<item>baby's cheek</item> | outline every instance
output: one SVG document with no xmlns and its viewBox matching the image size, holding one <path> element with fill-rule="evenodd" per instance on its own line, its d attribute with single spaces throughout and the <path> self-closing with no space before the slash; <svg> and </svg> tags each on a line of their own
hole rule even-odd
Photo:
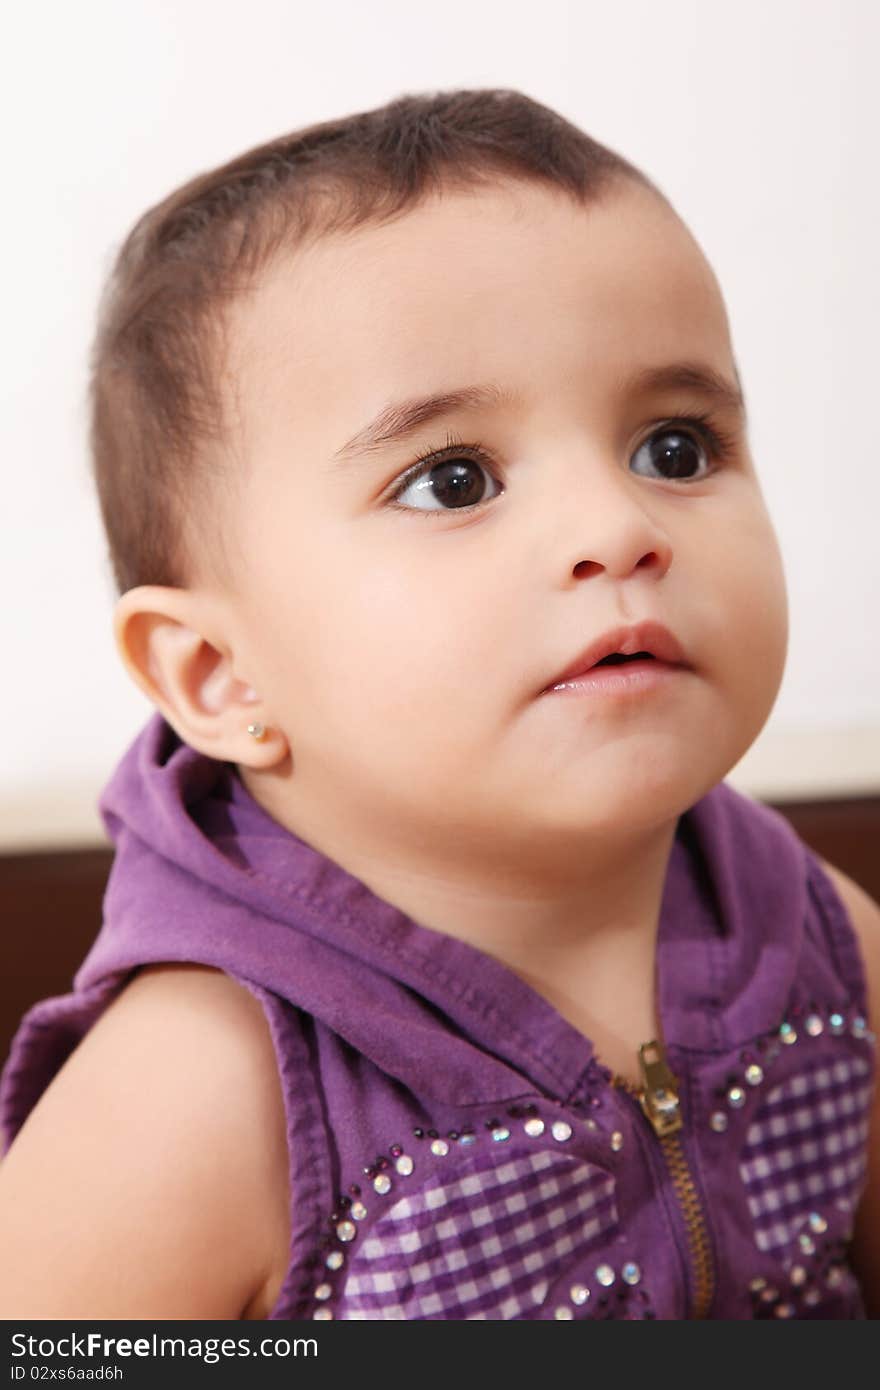
<svg viewBox="0 0 880 1390">
<path fill-rule="evenodd" d="M 762 700 L 774 702 L 782 681 L 787 655 L 789 626 L 787 594 L 781 560 L 774 546 L 765 552 L 765 564 L 762 571 L 755 570 L 756 578 L 760 577 L 760 583 L 755 582 L 752 586 L 748 628 L 744 636 L 745 641 L 744 652 L 746 668 Z"/>
<path fill-rule="evenodd" d="M 739 745 L 736 760 L 745 753 L 758 737 L 768 720 L 776 703 L 784 676 L 788 634 L 786 605 L 772 590 L 772 576 L 768 576 L 768 585 L 762 594 L 755 595 L 750 609 L 745 610 L 738 626 L 730 624 L 723 660 L 725 667 L 724 687 Z"/>
<path fill-rule="evenodd" d="M 762 692 L 778 689 L 784 669 L 788 642 L 788 596 L 781 552 L 775 531 L 764 506 L 756 504 L 745 509 L 712 539 L 720 547 L 716 555 L 719 579 L 723 592 L 723 642 L 725 653 L 749 678 L 749 684 Z"/>
</svg>

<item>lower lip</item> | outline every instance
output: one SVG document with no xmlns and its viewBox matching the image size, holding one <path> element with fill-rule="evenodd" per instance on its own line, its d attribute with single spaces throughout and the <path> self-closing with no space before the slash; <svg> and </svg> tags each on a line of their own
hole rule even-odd
<svg viewBox="0 0 880 1390">
<path fill-rule="evenodd" d="M 576 677 L 572 677 L 549 688 L 543 693 L 570 694 L 598 693 L 607 695 L 632 696 L 655 689 L 668 683 L 672 677 L 682 673 L 685 668 L 655 659 L 634 661 L 606 666 L 596 666 Z"/>
</svg>

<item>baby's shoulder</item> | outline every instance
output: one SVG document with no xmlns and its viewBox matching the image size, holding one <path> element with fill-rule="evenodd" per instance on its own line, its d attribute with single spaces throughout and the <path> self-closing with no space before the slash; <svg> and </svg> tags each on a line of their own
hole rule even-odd
<svg viewBox="0 0 880 1390">
<path fill-rule="evenodd" d="M 176 1015 L 176 1029 L 166 1035 L 161 1061 L 167 1074 L 181 1065 L 181 1049 L 192 1044 L 187 1060 L 191 1086 L 200 1086 L 214 1100 L 210 1113 L 222 1119 L 222 1133 L 235 1136 L 235 1168 L 228 1171 L 229 1198 L 244 1216 L 260 1250 L 265 1251 L 265 1276 L 240 1315 L 248 1320 L 264 1319 L 274 1305 L 288 1266 L 291 1223 L 287 1124 L 274 1045 L 264 1007 L 251 991 L 220 969 L 194 962 L 163 962 L 141 967 L 117 999 L 128 1019 L 137 1032 L 139 1011 L 154 1021 L 157 1038 L 161 1037 L 165 1020 Z M 210 1162 L 210 1151 L 204 1150 L 204 1161 Z"/>
<path fill-rule="evenodd" d="M 274 1047 L 261 1002 L 224 972 L 194 962 L 165 962 L 140 968 L 102 1013 L 39 1098 L 0 1166 L 0 1230 L 8 1264 L 0 1272 L 0 1307 L 12 1300 L 14 1315 L 41 1317 L 198 1317 L 265 1318 L 273 1305 L 285 1272 L 290 1229 L 286 1126 Z"/>
</svg>

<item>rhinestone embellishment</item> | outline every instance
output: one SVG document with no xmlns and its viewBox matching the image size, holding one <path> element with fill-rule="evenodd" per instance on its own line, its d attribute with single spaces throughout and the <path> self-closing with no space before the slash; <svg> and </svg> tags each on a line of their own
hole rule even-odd
<svg viewBox="0 0 880 1390">
<path fill-rule="evenodd" d="M 714 1105 L 703 1122 L 720 1136 L 729 1128 L 731 1111 L 745 1108 L 751 1088 L 760 1086 L 780 1049 L 824 1034 L 876 1041 L 866 1019 L 847 1006 L 832 1006 L 812 1000 L 808 1010 L 798 1005 L 775 1030 L 744 1044 L 739 1054 L 740 1069 L 717 1077 Z M 838 1263 L 813 1272 L 808 1264 L 786 1262 L 782 1293 L 758 1275 L 748 1283 L 753 1296 L 776 1318 L 797 1317 L 796 1305 L 816 1306 L 822 1301 L 817 1282 L 833 1287 L 846 1281 L 848 1271 Z M 519 1134 L 538 1140 L 544 1134 L 562 1145 L 573 1137 L 575 1123 L 595 1132 L 599 1127 L 592 1117 L 583 1118 L 581 1111 L 602 1104 L 596 1096 L 585 1094 L 576 1106 L 578 1120 L 541 1118 L 536 1104 L 518 1104 L 496 1113 L 511 1117 Z M 449 1118 L 435 1128 L 413 1127 L 415 1138 L 426 1141 L 435 1156 L 446 1156 L 454 1144 L 501 1142 L 511 1139 L 511 1128 L 498 1117 L 486 1123 L 447 1130 Z M 394 1189 L 394 1173 L 405 1179 L 414 1172 L 415 1162 L 399 1143 L 390 1146 L 390 1161 L 382 1156 L 363 1169 L 377 1194 L 384 1195 Z M 367 1216 L 367 1208 L 356 1198 L 361 1190 L 355 1183 L 347 1189 L 351 1196 L 337 1198 L 330 1225 L 340 1243 L 353 1242 L 358 1233 L 354 1223 Z M 817 1239 L 828 1231 L 828 1222 L 820 1211 L 809 1211 L 795 1240 L 796 1259 L 816 1255 Z M 604 1262 L 593 1271 L 596 1283 L 606 1290 L 615 1284 L 634 1286 L 641 1282 L 641 1268 L 631 1259 L 616 1269 Z M 597 1296 L 586 1283 L 573 1283 L 569 1289 L 569 1305 L 549 1306 L 545 1314 L 564 1321 L 573 1318 L 572 1305 L 579 1307 Z M 341 1249 L 321 1253 L 327 1270 L 339 1271 L 347 1261 Z M 616 1129 L 604 1132 L 603 1139 L 616 1154 L 624 1145 L 625 1133 Z M 332 1298 L 332 1284 L 321 1282 L 314 1289 L 314 1298 L 323 1304 Z M 615 1300 L 612 1295 L 598 1299 L 602 1307 L 625 1297 L 626 1289 L 618 1287 Z M 321 1306 L 311 1316 L 332 1319 L 331 1309 Z M 836 1205 L 846 1210 L 846 1199 L 838 1198 Z M 647 1299 L 644 1289 L 632 1297 Z M 841 1256 L 835 1245 L 830 1258 Z"/>
<path fill-rule="evenodd" d="M 511 1139 L 511 1129 L 497 1117 L 481 1126 L 476 1134 L 472 1124 L 462 1129 L 449 1129 L 446 1137 L 441 1137 L 437 1128 L 413 1127 L 412 1132 L 416 1139 L 427 1141 L 433 1155 L 440 1157 L 449 1154 L 454 1144 L 473 1144 L 479 1139 L 500 1142 Z M 412 1155 L 405 1152 L 402 1143 L 393 1143 L 387 1151 L 390 1157 L 380 1156 L 362 1169 L 375 1192 L 381 1196 L 393 1191 L 395 1174 L 408 1178 L 417 1166 Z M 506 1113 L 522 1122 L 521 1132 L 535 1140 L 545 1134 L 561 1145 L 571 1140 L 575 1125 L 566 1119 L 542 1119 L 535 1104 L 511 1106 Z M 367 1207 L 360 1199 L 361 1187 L 354 1182 L 337 1201 L 331 1217 L 331 1227 L 340 1243 L 350 1243 L 358 1237 L 357 1223 L 367 1217 Z M 617 1273 L 611 1265 L 603 1262 L 594 1270 L 596 1282 L 607 1289 L 618 1279 L 628 1285 L 637 1285 L 641 1279 L 640 1266 L 629 1260 Z M 570 1303 L 551 1310 L 554 1318 L 567 1321 L 573 1317 L 572 1305 L 581 1306 L 591 1298 L 591 1289 L 586 1283 L 574 1283 L 569 1288 Z M 333 1284 L 319 1281 L 312 1295 L 319 1305 L 311 1314 L 314 1319 L 332 1319 L 334 1314 L 326 1304 L 333 1296 Z M 346 1264 L 346 1257 L 342 1250 L 334 1249 L 321 1253 L 326 1270 L 339 1271 Z M 613 1151 L 618 1152 L 624 1145 L 625 1133 L 616 1128 L 606 1137 Z M 601 1127 L 588 1116 L 583 1121 L 586 1128 L 595 1132 Z M 625 1290 L 621 1288 L 617 1297 L 623 1297 Z M 641 1290 L 640 1297 L 644 1299 L 648 1296 Z M 644 1316 L 653 1316 L 650 1310 Z"/>
<path fill-rule="evenodd" d="M 329 1320 L 333 1319 L 333 1311 L 325 1306 L 323 1306 L 316 1309 L 313 1315 L 313 1320 Z"/>
</svg>

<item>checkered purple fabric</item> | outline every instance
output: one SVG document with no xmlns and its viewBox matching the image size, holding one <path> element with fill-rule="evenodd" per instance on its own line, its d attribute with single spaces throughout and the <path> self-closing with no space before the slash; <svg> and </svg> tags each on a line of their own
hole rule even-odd
<svg viewBox="0 0 880 1390">
<path fill-rule="evenodd" d="M 507 1159 L 486 1167 L 484 1158 L 444 1182 L 438 1177 L 394 1203 L 368 1234 L 352 1261 L 337 1317 L 351 1319 L 511 1319 L 534 1316 L 562 1266 L 601 1245 L 606 1246 L 618 1227 L 613 1178 L 599 1167 L 556 1152 L 540 1151 Z"/>
<path fill-rule="evenodd" d="M 789 1246 L 808 1221 L 810 1213 L 843 1199 L 854 1210 L 864 1183 L 872 1071 L 868 1061 L 856 1055 L 791 1077 L 769 1092 L 748 1132 L 739 1165 L 755 1226 L 756 1243 L 762 1251 L 780 1252 Z"/>
</svg>

